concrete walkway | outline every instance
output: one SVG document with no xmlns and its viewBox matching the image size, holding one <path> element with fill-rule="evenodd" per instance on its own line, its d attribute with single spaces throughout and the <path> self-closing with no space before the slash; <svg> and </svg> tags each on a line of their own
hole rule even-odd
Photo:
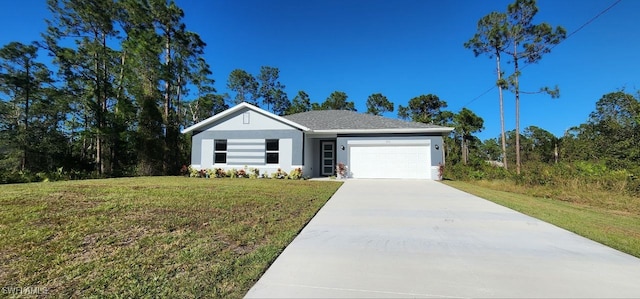
<svg viewBox="0 0 640 299">
<path fill-rule="evenodd" d="M 344 298 L 348 297 L 373 298 L 460 298 L 640 298 L 640 259 L 625 254 L 549 224 L 433 181 L 415 180 L 348 180 L 277 259 L 245 297 L 252 298 Z"/>
</svg>

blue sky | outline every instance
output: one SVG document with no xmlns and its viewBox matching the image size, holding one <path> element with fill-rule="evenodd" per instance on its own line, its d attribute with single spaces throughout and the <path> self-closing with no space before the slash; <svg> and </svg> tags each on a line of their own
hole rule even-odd
<svg viewBox="0 0 640 299">
<path fill-rule="evenodd" d="M 495 62 L 487 57 L 474 57 L 473 53 L 461 45 L 475 34 L 477 20 L 491 11 L 504 11 L 510 1 L 354 0 L 300 1 L 268 0 L 201 1 L 175 0 L 185 12 L 187 28 L 198 33 L 207 44 L 205 57 L 211 66 L 218 92 L 227 92 L 226 83 L 229 73 L 238 67 L 256 75 L 262 65 L 278 67 L 290 100 L 302 89 L 316 102 L 323 102 L 330 93 L 337 90 L 346 92 L 359 111 L 366 112 L 365 99 L 372 93 L 382 93 L 397 105 L 406 105 L 410 98 L 423 94 L 435 94 L 448 103 L 448 110 L 457 112 L 464 107 L 471 109 L 485 120 L 485 130 L 477 135 L 482 139 L 497 137 L 500 131 L 497 88 L 475 100 L 471 101 L 494 85 L 495 79 Z M 556 47 L 537 64 L 524 69 L 521 79 L 522 89 L 533 91 L 543 86 L 560 86 L 561 96 L 558 100 L 541 95 L 523 95 L 521 107 L 521 129 L 534 124 L 560 137 L 566 129 L 586 121 L 596 102 L 603 94 L 621 89 L 636 94 L 640 85 L 640 1 L 623 0 L 612 9 Z M 50 16 L 44 1 L 21 0 L 0 3 L 0 46 L 12 41 L 27 42 L 38 39 L 45 28 L 44 18 Z M 540 11 L 534 21 L 564 26 L 571 33 L 616 0 L 538 0 Z M 515 129 L 513 94 L 506 92 L 505 97 L 506 128 Z M 510 73 L 512 65 L 503 63 L 503 69 Z M 395 111 L 385 116 L 397 117 Z"/>
</svg>

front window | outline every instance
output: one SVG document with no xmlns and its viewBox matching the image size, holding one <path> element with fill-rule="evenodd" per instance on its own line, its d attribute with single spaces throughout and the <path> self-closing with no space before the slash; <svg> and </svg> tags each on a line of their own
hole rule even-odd
<svg viewBox="0 0 640 299">
<path fill-rule="evenodd" d="M 267 139 L 266 142 L 266 164 L 278 164 L 279 162 L 279 140 L 277 139 Z"/>
<path fill-rule="evenodd" d="M 215 157 L 214 158 L 214 163 L 217 164 L 226 164 L 227 152 L 227 140 L 215 140 L 215 144 L 214 153 Z"/>
</svg>

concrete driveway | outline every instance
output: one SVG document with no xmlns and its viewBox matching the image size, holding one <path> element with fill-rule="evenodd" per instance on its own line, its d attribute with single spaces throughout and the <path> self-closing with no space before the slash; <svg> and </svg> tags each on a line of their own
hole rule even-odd
<svg viewBox="0 0 640 299">
<path fill-rule="evenodd" d="M 633 257 L 549 224 L 433 181 L 415 180 L 348 180 L 285 250 L 247 294 L 247 298 L 296 298 L 311 297 L 334 298 L 356 297 L 373 298 L 407 297 L 422 298 L 518 298 L 640 298 L 640 259 Z"/>
</svg>

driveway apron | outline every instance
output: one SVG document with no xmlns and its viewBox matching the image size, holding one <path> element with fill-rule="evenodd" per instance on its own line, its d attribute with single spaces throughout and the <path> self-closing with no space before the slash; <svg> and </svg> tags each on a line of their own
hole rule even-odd
<svg viewBox="0 0 640 299">
<path fill-rule="evenodd" d="M 434 181 L 422 180 L 347 180 L 344 184 L 276 260 L 247 294 L 246 298 L 408 298 L 640 298 L 640 259 L 615 250 L 552 225 Z"/>
</svg>

